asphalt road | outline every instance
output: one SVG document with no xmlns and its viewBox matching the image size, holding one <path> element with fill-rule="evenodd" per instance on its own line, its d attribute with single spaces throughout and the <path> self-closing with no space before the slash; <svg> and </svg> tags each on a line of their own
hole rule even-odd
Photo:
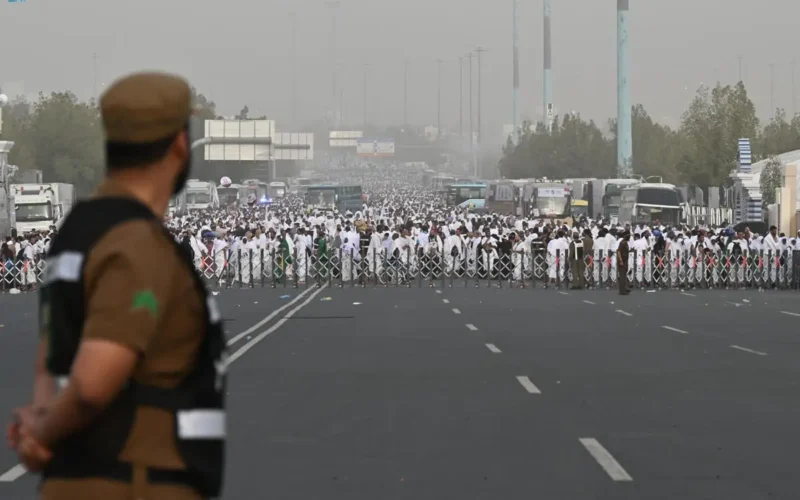
<svg viewBox="0 0 800 500">
<path fill-rule="evenodd" d="M 793 292 L 717 291 L 635 293 L 626 297 L 603 291 L 529 290 L 456 288 L 355 288 L 222 290 L 218 298 L 231 342 L 229 448 L 225 499 L 279 498 L 283 500 L 472 499 L 638 500 L 651 499 L 728 500 L 797 499 L 800 481 L 795 471 L 800 430 L 800 332 L 800 299 Z M 35 296 L 0 296 L 0 417 L 28 398 L 35 343 Z M 34 499 L 36 477 L 20 473 L 12 453 L 0 449 L 0 499 Z"/>
</svg>

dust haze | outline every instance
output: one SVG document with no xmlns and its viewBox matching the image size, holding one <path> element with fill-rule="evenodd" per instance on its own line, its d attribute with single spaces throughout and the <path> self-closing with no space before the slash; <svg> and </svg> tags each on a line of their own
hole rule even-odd
<svg viewBox="0 0 800 500">
<path fill-rule="evenodd" d="M 111 0 L 28 0 L 24 3 L 1 2 L 0 7 L 0 85 L 7 94 L 34 97 L 39 91 L 70 90 L 86 100 L 123 73 L 144 69 L 162 69 L 179 73 L 218 104 L 219 113 L 233 116 L 246 104 L 252 116 L 265 115 L 298 129 L 320 120 L 332 104 L 332 7 L 322 0 L 213 2 L 206 0 L 183 0 L 122 2 Z M 403 61 L 409 60 L 408 121 L 414 125 L 436 124 L 437 59 L 442 59 L 442 127 L 459 131 L 459 58 L 478 46 L 484 46 L 482 79 L 483 129 L 486 140 L 500 140 L 503 125 L 511 122 L 511 0 L 341 0 L 336 11 L 336 60 L 344 123 L 362 124 L 364 66 L 368 64 L 368 122 L 383 126 L 403 123 Z M 674 126 L 700 83 L 732 83 L 739 79 L 740 55 L 743 77 L 761 118 L 769 117 L 771 102 L 793 114 L 792 61 L 796 54 L 795 24 L 800 15 L 800 1 L 772 0 L 758 5 L 740 0 L 631 1 L 632 83 L 633 103 L 643 103 L 655 119 Z M 616 2 L 609 0 L 552 0 L 554 97 L 557 112 L 576 111 L 603 124 L 616 113 Z M 542 107 L 542 1 L 520 0 L 520 82 L 523 119 L 539 120 Z M 298 98 L 294 123 L 291 94 L 295 67 Z M 465 111 L 469 80 L 464 62 Z M 296 21 L 296 47 L 293 51 L 293 17 Z M 770 79 L 770 64 L 774 64 L 774 78 Z"/>
</svg>

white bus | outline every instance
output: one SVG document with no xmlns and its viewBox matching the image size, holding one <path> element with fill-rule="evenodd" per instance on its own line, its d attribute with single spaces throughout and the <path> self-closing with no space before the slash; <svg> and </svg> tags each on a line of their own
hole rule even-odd
<svg viewBox="0 0 800 500">
<path fill-rule="evenodd" d="M 644 224 L 650 225 L 659 224 L 675 226 L 681 223 L 683 199 L 680 192 L 673 184 L 659 183 L 643 183 L 621 189 L 618 222 L 622 224 L 629 224 L 633 225 Z"/>
<path fill-rule="evenodd" d="M 268 185 L 267 194 L 269 198 L 274 199 L 278 199 L 282 198 L 286 196 L 287 187 L 286 183 L 278 181 L 274 181 Z"/>
</svg>

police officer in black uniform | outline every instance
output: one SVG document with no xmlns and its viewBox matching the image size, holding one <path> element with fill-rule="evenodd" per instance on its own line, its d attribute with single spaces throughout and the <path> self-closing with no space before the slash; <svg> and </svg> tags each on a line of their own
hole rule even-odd
<svg viewBox="0 0 800 500">
<path fill-rule="evenodd" d="M 190 86 L 181 78 L 159 73 L 140 73 L 118 80 L 100 100 L 106 143 L 107 177 L 93 197 L 77 204 L 67 218 L 48 255 L 46 271 L 40 295 L 40 341 L 33 403 L 16 411 L 7 439 L 30 471 L 42 473 L 40 499 L 55 500 L 81 498 L 165 498 L 187 500 L 219 497 L 222 484 L 225 434 L 225 344 L 218 310 L 182 249 L 165 230 L 161 222 L 170 198 L 183 188 L 188 177 L 191 154 L 188 125 L 192 111 Z"/>
</svg>

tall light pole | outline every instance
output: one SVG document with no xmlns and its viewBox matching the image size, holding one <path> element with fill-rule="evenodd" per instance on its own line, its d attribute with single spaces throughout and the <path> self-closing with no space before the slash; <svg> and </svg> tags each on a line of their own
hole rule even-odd
<svg viewBox="0 0 800 500">
<path fill-rule="evenodd" d="M 363 126 L 364 132 L 366 135 L 367 121 L 367 72 L 370 66 L 369 64 L 364 64 L 363 83 Z"/>
<path fill-rule="evenodd" d="M 464 56 L 460 56 L 459 58 L 460 78 L 459 76 L 460 90 L 460 95 L 459 118 L 459 136 L 463 139 L 463 110 L 464 112 L 463 105 L 463 64 Z"/>
<path fill-rule="evenodd" d="M 544 80 L 543 85 L 543 103 L 544 123 L 548 130 L 550 130 L 554 116 L 554 112 L 552 92 L 552 61 L 551 38 L 551 19 L 552 7 L 551 0 L 544 0 L 544 23 L 543 30 L 544 42 L 543 46 L 544 50 L 543 59 L 543 76 Z"/>
<path fill-rule="evenodd" d="M 797 95 L 796 88 L 796 79 L 795 81 L 796 73 L 796 60 L 794 57 L 791 62 L 791 78 L 792 100 L 792 111 L 793 111 L 792 115 L 793 119 L 797 114 L 797 110 L 796 99 Z"/>
<path fill-rule="evenodd" d="M 409 61 L 405 59 L 404 64 L 404 109 L 403 122 L 404 126 L 408 124 L 408 73 Z"/>
<path fill-rule="evenodd" d="M 337 86 L 337 15 L 341 3 L 337 0 L 326 1 L 326 6 L 329 10 L 331 14 L 331 39 L 330 43 L 332 71 L 331 80 L 332 85 L 331 104 L 330 108 L 335 115 L 336 111 L 338 97 Z"/>
<path fill-rule="evenodd" d="M 482 123 L 481 86 L 482 82 L 481 59 L 481 54 L 487 50 L 479 46 L 476 50 L 478 66 L 478 73 L 477 78 L 478 82 L 477 99 L 478 110 L 477 113 L 477 139 L 478 147 L 480 148 L 482 141 Z"/>
<path fill-rule="evenodd" d="M 473 67 L 472 62 L 474 57 L 474 53 L 470 52 L 467 57 L 469 58 L 469 129 L 470 127 L 469 133 L 470 149 L 473 161 L 473 172 L 475 177 L 477 177 L 477 164 L 475 146 L 474 132 L 473 115 L 474 117 L 473 108 L 473 87 L 472 83 Z"/>
<path fill-rule="evenodd" d="M 98 98 L 97 89 L 97 61 L 98 57 L 97 53 L 93 53 L 93 65 L 94 93 L 94 98 L 96 102 Z"/>
<path fill-rule="evenodd" d="M 776 66 L 773 62 L 770 66 L 770 103 L 771 115 L 774 120 L 775 116 L 775 112 L 774 95 L 775 88 L 774 87 L 774 71 Z"/>
<path fill-rule="evenodd" d="M 290 14 L 292 26 L 292 98 L 291 96 L 292 102 L 291 104 L 292 108 L 292 123 L 293 127 L 297 127 L 297 33 L 296 12 L 292 11 Z"/>
<path fill-rule="evenodd" d="M 437 59 L 437 136 L 436 134 L 437 140 L 440 140 L 442 132 L 441 127 L 441 85 L 442 67 L 443 59 Z"/>
<path fill-rule="evenodd" d="M 512 38 L 513 81 L 512 100 L 513 128 L 512 139 L 516 145 L 520 126 L 519 91 L 519 34 L 517 17 L 519 8 L 519 0 L 512 0 L 512 17 L 513 15 Z"/>
<path fill-rule="evenodd" d="M 740 56 L 737 56 L 738 64 L 738 80 L 739 82 L 743 82 L 743 59 L 744 59 L 742 55 L 738 55 Z"/>
<path fill-rule="evenodd" d="M 617 0 L 617 88 L 618 94 L 617 127 L 617 172 L 620 177 L 627 178 L 632 174 L 632 116 L 630 86 L 630 58 L 628 14 L 629 10 L 629 0 Z"/>
</svg>

